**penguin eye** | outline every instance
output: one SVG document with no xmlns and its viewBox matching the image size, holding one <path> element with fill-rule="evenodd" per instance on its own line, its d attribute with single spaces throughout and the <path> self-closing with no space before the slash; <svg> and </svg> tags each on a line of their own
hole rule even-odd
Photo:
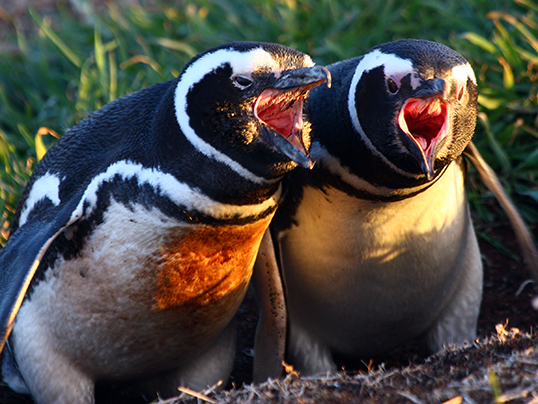
<svg viewBox="0 0 538 404">
<path fill-rule="evenodd" d="M 246 77 L 242 76 L 237 76 L 233 77 L 234 82 L 239 88 L 243 89 L 248 87 L 252 84 L 252 80 Z"/>
<path fill-rule="evenodd" d="M 391 78 L 390 77 L 387 81 L 387 86 L 389 91 L 393 94 L 395 94 L 398 90 L 398 86 L 395 81 Z"/>
</svg>

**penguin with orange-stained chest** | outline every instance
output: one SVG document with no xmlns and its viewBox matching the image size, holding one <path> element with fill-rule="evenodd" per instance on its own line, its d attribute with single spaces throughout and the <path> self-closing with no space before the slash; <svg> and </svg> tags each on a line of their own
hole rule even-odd
<svg viewBox="0 0 538 404">
<path fill-rule="evenodd" d="M 179 385 L 201 390 L 229 377 L 234 357 L 235 331 L 232 320 L 248 286 L 260 241 L 275 212 L 281 193 L 280 178 L 298 165 L 311 168 L 309 130 L 303 121 L 303 103 L 310 89 L 330 79 L 327 70 L 314 64 L 307 55 L 280 45 L 239 41 L 214 48 L 196 56 L 176 79 L 152 86 L 106 105 L 74 126 L 41 160 L 24 191 L 5 247 L 0 252 L 0 317 L 2 328 L 3 380 L 16 391 L 31 394 L 37 403 L 93 403 L 95 381 L 134 381 L 146 391 L 166 396 L 176 393 Z"/>
</svg>

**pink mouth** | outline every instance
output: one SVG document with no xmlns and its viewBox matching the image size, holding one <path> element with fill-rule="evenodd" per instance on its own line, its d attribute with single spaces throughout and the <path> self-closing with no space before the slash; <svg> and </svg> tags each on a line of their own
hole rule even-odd
<svg viewBox="0 0 538 404">
<path fill-rule="evenodd" d="M 436 153 L 436 146 L 442 139 L 446 138 L 449 132 L 449 104 L 442 100 L 440 96 L 432 96 L 434 97 L 416 98 L 411 98 L 407 100 L 401 109 L 399 114 L 398 121 L 401 130 L 414 142 L 421 152 L 425 164 L 429 171 L 433 172 Z"/>
<path fill-rule="evenodd" d="M 257 118 L 272 128 L 285 138 L 296 148 L 302 153 L 306 155 L 307 151 L 302 136 L 304 124 L 302 116 L 303 114 L 303 104 L 309 89 L 310 88 L 297 88 L 292 90 L 266 89 L 257 99 L 254 106 L 254 112 Z"/>
</svg>

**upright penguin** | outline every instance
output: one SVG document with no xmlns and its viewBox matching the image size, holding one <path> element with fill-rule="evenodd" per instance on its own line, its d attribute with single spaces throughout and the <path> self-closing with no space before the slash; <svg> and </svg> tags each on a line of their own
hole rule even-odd
<svg viewBox="0 0 538 404">
<path fill-rule="evenodd" d="M 311 172 L 302 171 L 290 173 L 288 194 L 275 218 L 274 232 L 279 248 L 287 300 L 289 326 L 288 361 L 304 375 L 326 373 L 349 361 L 381 355 L 420 337 L 430 351 L 438 351 L 445 343 L 460 343 L 474 338 L 482 291 L 482 264 L 464 187 L 465 170 L 461 155 L 473 135 L 477 112 L 477 84 L 472 68 L 460 54 L 441 44 L 422 40 L 402 40 L 377 46 L 363 56 L 328 66 L 334 78 L 331 92 L 318 88 L 312 91 L 307 107 L 312 126 L 312 155 L 318 162 Z"/>
<path fill-rule="evenodd" d="M 0 253 L 0 306 L 2 333 L 1 349 L 9 336 L 3 367 L 4 378 L 14 390 L 31 394 L 38 403 L 93 403 L 96 380 L 133 381 L 164 396 L 175 393 L 178 385 L 201 389 L 227 379 L 233 363 L 235 336 L 232 319 L 246 291 L 260 242 L 275 211 L 281 192 L 280 178 L 298 165 L 309 167 L 309 131 L 302 118 L 304 99 L 311 88 L 329 80 L 327 69 L 315 66 L 308 55 L 277 44 L 243 42 L 227 44 L 207 51 L 191 60 L 178 78 L 146 88 L 108 104 L 73 127 L 42 159 L 23 193 L 8 242 Z"/>
</svg>

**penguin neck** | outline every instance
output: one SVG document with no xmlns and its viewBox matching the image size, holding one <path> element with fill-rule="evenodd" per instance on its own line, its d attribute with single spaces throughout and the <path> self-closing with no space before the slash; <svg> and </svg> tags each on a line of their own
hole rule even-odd
<svg viewBox="0 0 538 404">
<path fill-rule="evenodd" d="M 194 148 L 185 138 L 178 136 L 175 147 L 171 150 L 167 150 L 165 155 L 161 156 L 159 166 L 162 171 L 172 174 L 180 181 L 186 183 L 193 188 L 197 188 L 213 200 L 227 204 L 240 205 L 255 204 L 260 203 L 269 198 L 278 191 L 280 181 L 276 180 L 265 180 L 257 182 L 244 177 L 225 164 L 205 155 Z"/>
<path fill-rule="evenodd" d="M 268 179 L 260 177 L 246 175 L 225 162 L 220 161 L 213 156 L 205 154 L 189 141 L 180 128 L 176 118 L 173 101 L 174 83 L 168 90 L 161 102 L 152 125 L 153 129 L 156 155 L 152 157 L 154 165 L 163 171 L 172 174 L 180 181 L 186 183 L 193 188 L 198 189 L 214 200 L 223 203 L 237 205 L 247 205 L 260 203 L 270 198 L 278 191 L 280 178 Z"/>
<path fill-rule="evenodd" d="M 372 183 L 347 167 L 341 164 L 338 158 L 332 155 L 324 148 L 319 143 L 315 142 L 312 147 L 312 155 L 317 158 L 318 163 L 312 171 L 309 182 L 313 185 L 321 188 L 330 187 L 337 189 L 353 197 L 360 199 L 379 201 L 396 201 L 405 199 L 416 195 L 426 190 L 438 181 L 444 173 L 444 169 L 431 181 L 406 187 L 401 186 L 391 187 L 381 184 Z"/>
</svg>

